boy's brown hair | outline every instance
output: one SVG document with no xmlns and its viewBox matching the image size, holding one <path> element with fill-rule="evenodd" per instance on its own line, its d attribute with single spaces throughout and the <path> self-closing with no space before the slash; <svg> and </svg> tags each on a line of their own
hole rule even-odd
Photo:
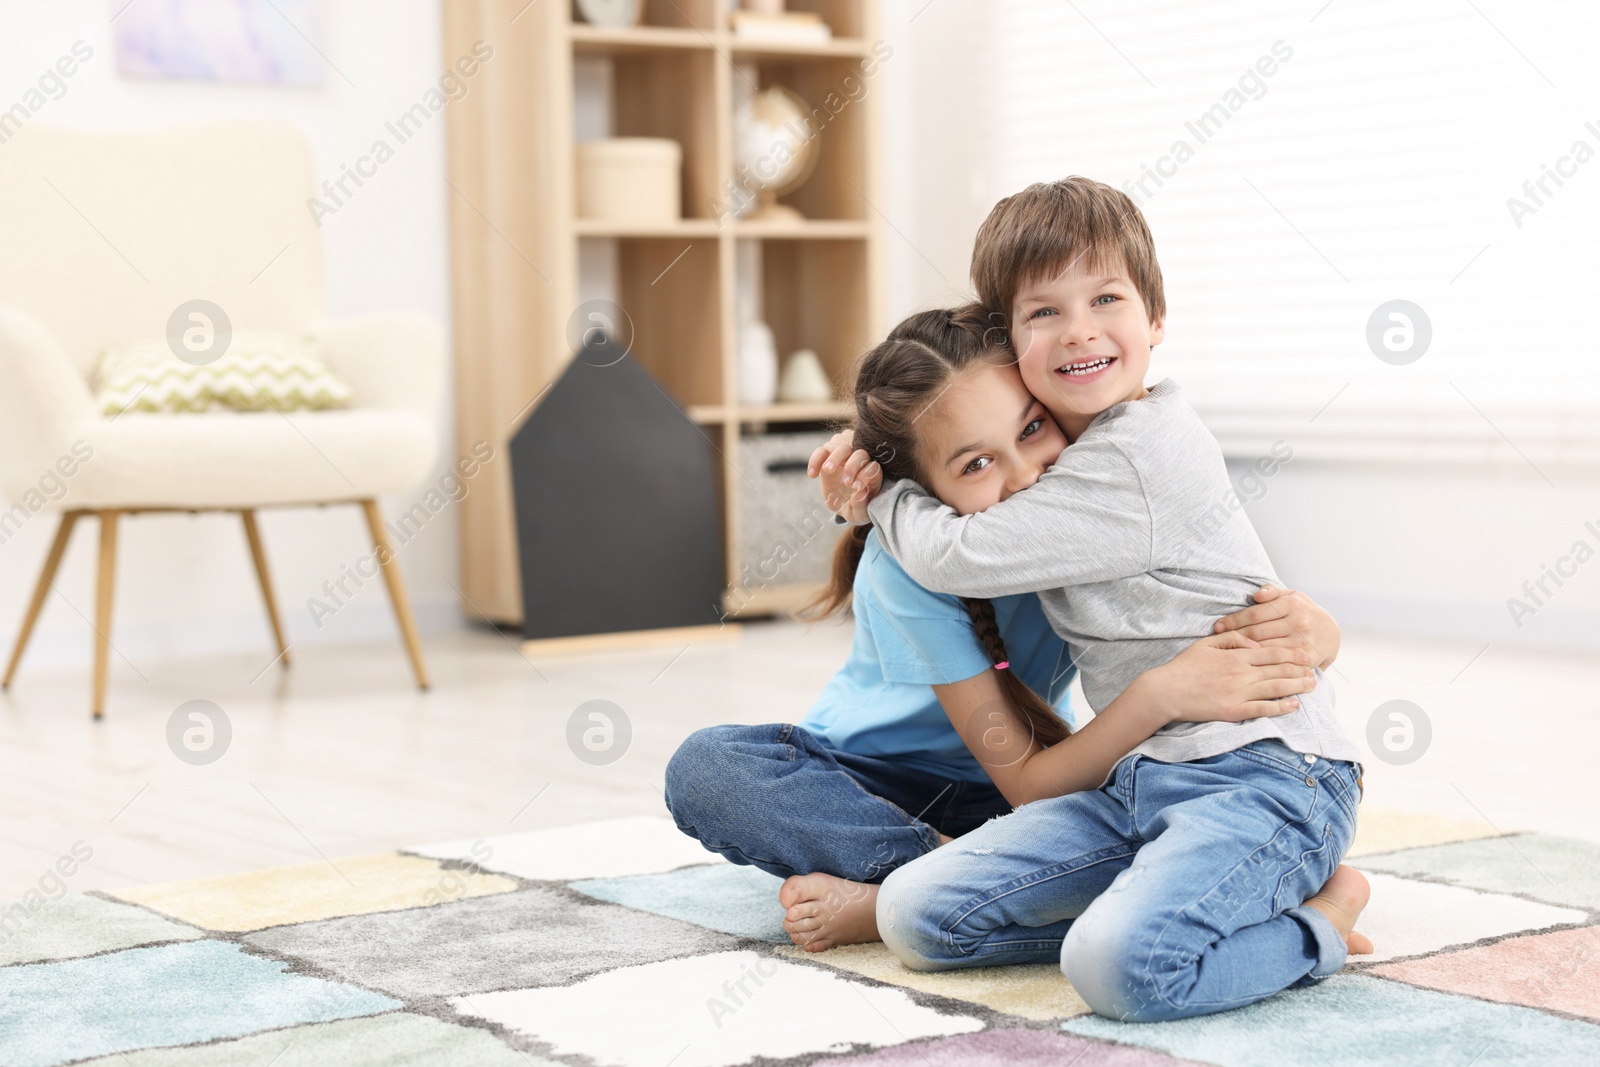
<svg viewBox="0 0 1600 1067">
<path fill-rule="evenodd" d="M 1120 263 L 1142 298 L 1152 322 L 1166 316 L 1162 277 L 1149 228 L 1141 212 L 1126 194 L 1102 183 L 1078 175 L 1052 182 L 1037 183 L 998 202 L 977 232 L 972 263 L 972 280 L 982 303 L 1009 323 L 1012 302 L 1026 285 L 1065 271 L 1081 259 L 1084 269 L 1113 273 Z"/>
</svg>

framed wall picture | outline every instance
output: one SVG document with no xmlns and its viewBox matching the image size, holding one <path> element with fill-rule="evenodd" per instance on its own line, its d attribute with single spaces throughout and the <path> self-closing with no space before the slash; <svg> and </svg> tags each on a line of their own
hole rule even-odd
<svg viewBox="0 0 1600 1067">
<path fill-rule="evenodd" d="M 323 53 L 319 0 L 110 0 L 117 74 L 130 79 L 162 79 L 302 86 L 321 85 L 328 65 Z"/>
</svg>

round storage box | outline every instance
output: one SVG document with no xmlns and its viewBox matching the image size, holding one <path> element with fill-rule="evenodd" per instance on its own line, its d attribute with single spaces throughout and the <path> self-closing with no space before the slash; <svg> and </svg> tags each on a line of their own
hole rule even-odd
<svg viewBox="0 0 1600 1067">
<path fill-rule="evenodd" d="M 576 146 L 577 210 L 579 217 L 622 223 L 653 223 L 678 221 L 681 217 L 681 182 L 682 148 L 675 140 L 659 138 L 616 138 L 579 142 Z"/>
</svg>

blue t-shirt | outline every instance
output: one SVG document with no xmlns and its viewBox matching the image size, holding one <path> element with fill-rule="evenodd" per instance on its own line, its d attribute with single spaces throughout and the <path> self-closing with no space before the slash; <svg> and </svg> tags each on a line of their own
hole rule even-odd
<svg viewBox="0 0 1600 1067">
<path fill-rule="evenodd" d="M 854 636 L 849 660 L 832 678 L 800 725 L 836 750 L 893 759 L 910 767 L 964 781 L 990 780 L 952 725 L 930 686 L 974 677 L 992 666 L 958 597 L 931 592 L 916 584 L 885 550 L 874 532 L 868 535 L 853 583 Z M 1045 619 L 1037 595 L 1030 593 L 992 599 L 1011 669 L 1072 723 L 1067 690 L 1074 673 L 1069 651 Z"/>
</svg>

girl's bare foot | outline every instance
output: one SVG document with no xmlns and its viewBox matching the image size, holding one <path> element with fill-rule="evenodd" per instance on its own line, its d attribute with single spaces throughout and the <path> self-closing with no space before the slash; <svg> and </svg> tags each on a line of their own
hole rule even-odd
<svg viewBox="0 0 1600 1067">
<path fill-rule="evenodd" d="M 796 945 L 812 952 L 820 952 L 835 946 L 880 940 L 876 922 L 875 909 L 879 886 L 853 882 L 824 873 L 790 876 L 779 889 L 780 902 L 786 909 L 783 927 Z"/>
<path fill-rule="evenodd" d="M 1306 905 L 1322 911 L 1346 940 L 1349 953 L 1368 954 L 1375 950 L 1369 938 L 1354 930 L 1355 921 L 1367 904 L 1370 897 L 1370 887 L 1366 878 L 1354 868 L 1341 864 L 1333 875 L 1317 894 L 1305 901 Z"/>
</svg>

